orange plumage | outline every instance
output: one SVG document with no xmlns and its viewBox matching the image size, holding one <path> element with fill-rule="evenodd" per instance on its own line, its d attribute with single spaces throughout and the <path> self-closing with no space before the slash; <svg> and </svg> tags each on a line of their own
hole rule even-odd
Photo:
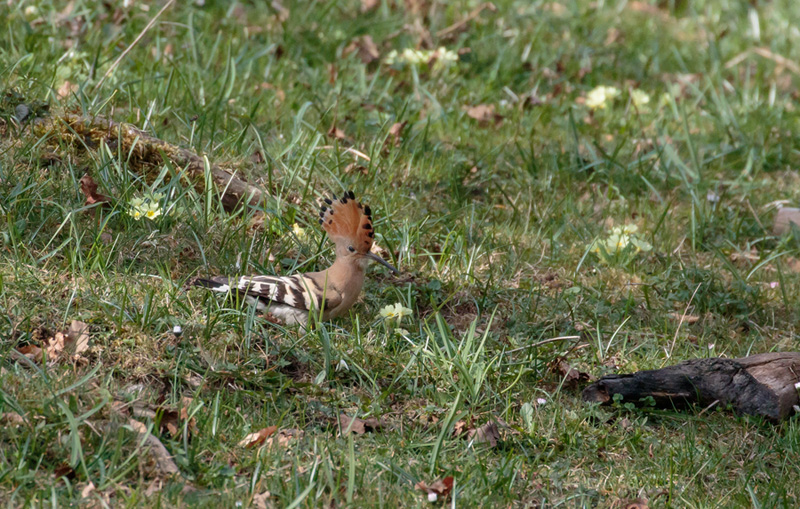
<svg viewBox="0 0 800 509">
<path fill-rule="evenodd" d="M 372 225 L 370 208 L 356 201 L 352 191 L 347 191 L 341 199 L 326 199 L 320 210 L 320 223 L 331 239 L 335 243 L 342 241 L 350 242 L 357 252 L 364 253 L 369 252 L 373 242 L 374 233 Z"/>
</svg>

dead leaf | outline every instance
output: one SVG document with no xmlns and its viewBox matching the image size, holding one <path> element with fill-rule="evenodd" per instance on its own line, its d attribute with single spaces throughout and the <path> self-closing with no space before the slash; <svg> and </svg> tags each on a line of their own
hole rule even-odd
<svg viewBox="0 0 800 509">
<path fill-rule="evenodd" d="M 57 95 L 59 99 L 63 99 L 63 98 L 67 97 L 78 90 L 78 85 L 74 84 L 67 80 L 62 84 L 57 91 Z"/>
<path fill-rule="evenodd" d="M 468 431 L 468 425 L 466 421 L 460 420 L 455 423 L 453 430 L 453 437 L 457 437 L 462 435 Z"/>
<path fill-rule="evenodd" d="M 143 434 L 147 433 L 148 429 L 144 423 L 137 421 L 133 419 L 129 419 L 128 424 L 132 430 L 138 433 Z"/>
<path fill-rule="evenodd" d="M 624 509 L 649 509 L 648 503 L 647 499 L 641 498 L 636 499 L 628 501 L 624 501 Z"/>
<path fill-rule="evenodd" d="M 468 438 L 472 439 L 472 443 L 488 443 L 491 447 L 495 447 L 500 439 L 500 435 L 497 423 L 494 421 L 490 421 L 477 429 L 468 430 L 467 434 Z"/>
<path fill-rule="evenodd" d="M 162 431 L 165 429 L 174 437 L 180 433 L 185 421 L 189 432 L 193 434 L 197 432 L 196 423 L 194 417 L 189 419 L 188 411 L 194 400 L 188 397 L 183 397 L 181 401 L 180 410 L 162 407 L 160 408 L 161 416 L 160 426 Z"/>
<path fill-rule="evenodd" d="M 355 162 L 348 164 L 344 169 L 345 174 L 355 173 L 359 173 L 363 175 L 368 175 L 369 173 L 368 168 Z"/>
<path fill-rule="evenodd" d="M 359 418 L 351 418 L 345 414 L 340 414 L 340 418 L 341 428 L 343 432 L 349 431 L 361 436 L 368 431 L 377 431 L 382 427 L 382 423 L 374 417 L 363 420 Z"/>
<path fill-rule="evenodd" d="M 800 273 L 800 259 L 795 258 L 790 256 L 785 258 L 785 262 L 790 271 L 794 273 Z"/>
<path fill-rule="evenodd" d="M 730 254 L 730 260 L 733 262 L 757 262 L 760 258 L 757 248 L 753 248 L 748 251 L 740 251 L 734 252 Z"/>
<path fill-rule="evenodd" d="M 495 107 L 492 103 L 488 105 L 484 104 L 473 106 L 466 109 L 468 116 L 478 121 L 479 125 L 482 127 L 487 127 L 490 123 L 496 126 L 501 125 L 504 117 L 502 115 L 495 113 Z"/>
<path fill-rule="evenodd" d="M 278 431 L 277 435 L 268 438 L 265 443 L 268 448 L 276 444 L 280 447 L 286 448 L 291 440 L 299 440 L 304 436 L 304 432 L 302 430 L 294 429 L 286 429 Z"/>
<path fill-rule="evenodd" d="M 276 432 L 278 428 L 275 425 L 264 428 L 254 433 L 251 433 L 247 435 L 240 441 L 238 445 L 242 447 L 252 448 L 264 442 L 265 440 Z"/>
<path fill-rule="evenodd" d="M 17 427 L 24 424 L 25 422 L 24 418 L 18 414 L 14 412 L 8 412 L 0 414 L 0 423 L 4 426 L 10 426 Z"/>
<path fill-rule="evenodd" d="M 93 482 L 89 481 L 89 482 L 81 491 L 81 498 L 88 498 L 95 489 L 95 484 L 94 486 Z"/>
<path fill-rule="evenodd" d="M 345 140 L 346 136 L 344 132 L 340 129 L 334 125 L 332 125 L 327 134 L 329 137 L 341 140 Z"/>
<path fill-rule="evenodd" d="M 356 52 L 360 60 L 365 64 L 369 64 L 379 59 L 380 55 L 379 51 L 371 36 L 369 35 L 364 35 L 351 41 L 349 45 L 344 49 L 343 54 L 346 56 L 354 52 Z"/>
<path fill-rule="evenodd" d="M 582 372 L 573 367 L 564 359 L 561 359 L 556 363 L 551 364 L 551 370 L 558 374 L 564 381 L 564 384 L 569 387 L 574 388 L 581 384 L 592 380 L 593 377 L 588 374 L 589 373 Z"/>
<path fill-rule="evenodd" d="M 268 491 L 264 492 L 253 496 L 253 505 L 258 509 L 267 509 L 268 505 L 267 504 L 267 500 L 271 497 L 271 493 Z"/>
<path fill-rule="evenodd" d="M 163 486 L 163 481 L 159 478 L 155 478 L 151 482 L 146 489 L 145 494 L 146 497 L 149 497 L 162 490 Z"/>
<path fill-rule="evenodd" d="M 80 188 L 86 199 L 85 204 L 88 205 L 92 205 L 98 203 L 111 203 L 111 198 L 97 192 L 98 185 L 87 172 L 80 180 Z"/>
<path fill-rule="evenodd" d="M 401 142 L 402 138 L 402 133 L 404 129 L 408 122 L 397 122 L 392 125 L 390 129 L 387 137 L 384 143 L 384 150 L 391 146 L 399 146 Z"/>
<path fill-rule="evenodd" d="M 16 349 L 18 352 L 29 359 L 34 360 L 42 360 L 42 349 L 35 345 L 25 345 Z"/>
<path fill-rule="evenodd" d="M 79 355 L 88 350 L 89 336 L 88 332 L 90 327 L 86 323 L 77 320 L 73 320 L 70 325 L 68 332 L 68 336 L 74 355 Z"/>
<path fill-rule="evenodd" d="M 370 11 L 376 8 L 380 4 L 380 0 L 361 0 L 361 4 L 360 11 L 361 13 L 365 13 Z"/>
<path fill-rule="evenodd" d="M 428 494 L 428 501 L 433 502 L 437 501 L 439 497 L 447 498 L 452 490 L 454 482 L 454 478 L 452 476 L 448 476 L 429 485 L 423 481 L 418 482 L 414 487 Z"/>
<path fill-rule="evenodd" d="M 75 473 L 71 466 L 67 463 L 63 463 L 56 467 L 54 471 L 54 476 L 56 480 L 62 477 L 66 477 L 66 478 L 71 480 L 75 477 Z"/>
<path fill-rule="evenodd" d="M 683 323 L 692 324 L 697 323 L 700 319 L 700 317 L 696 315 L 684 315 L 681 313 L 673 312 L 668 314 L 670 317 L 678 321 L 683 321 Z"/>
</svg>

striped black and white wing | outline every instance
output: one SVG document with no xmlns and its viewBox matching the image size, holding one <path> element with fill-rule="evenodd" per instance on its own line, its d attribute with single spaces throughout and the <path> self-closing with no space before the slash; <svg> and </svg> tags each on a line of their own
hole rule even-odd
<svg viewBox="0 0 800 509">
<path fill-rule="evenodd" d="M 322 288 L 313 278 L 300 274 L 289 276 L 248 276 L 235 279 L 231 278 L 215 277 L 210 280 L 200 279 L 194 281 L 195 285 L 204 286 L 220 293 L 238 292 L 245 296 L 256 300 L 259 309 L 267 309 L 271 307 L 286 306 L 302 311 L 319 310 L 323 304 L 326 310 L 337 306 L 342 297 L 329 290 L 326 294 Z"/>
</svg>

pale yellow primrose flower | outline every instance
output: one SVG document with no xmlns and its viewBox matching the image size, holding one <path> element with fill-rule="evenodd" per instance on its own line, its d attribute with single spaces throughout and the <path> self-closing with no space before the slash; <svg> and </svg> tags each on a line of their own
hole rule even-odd
<svg viewBox="0 0 800 509">
<path fill-rule="evenodd" d="M 621 93 L 620 90 L 614 87 L 606 86 L 597 86 L 586 95 L 585 105 L 592 109 L 604 109 L 607 103 L 614 100 Z"/>
<path fill-rule="evenodd" d="M 630 96 L 633 104 L 637 109 L 643 109 L 650 101 L 650 96 L 645 92 L 639 89 L 635 89 L 630 92 Z"/>
<path fill-rule="evenodd" d="M 380 314 L 386 321 L 393 320 L 401 321 L 404 316 L 408 316 L 412 315 L 412 310 L 401 305 L 401 303 L 397 303 L 393 305 L 388 305 L 380 310 Z"/>
<path fill-rule="evenodd" d="M 150 202 L 144 212 L 145 216 L 146 217 L 151 220 L 155 220 L 159 216 L 160 216 L 162 212 L 160 206 L 154 202 Z"/>
<path fill-rule="evenodd" d="M 297 240 L 304 240 L 306 237 L 306 233 L 305 229 L 301 227 L 296 223 L 294 223 L 292 227 L 294 235 L 299 239 Z"/>
</svg>

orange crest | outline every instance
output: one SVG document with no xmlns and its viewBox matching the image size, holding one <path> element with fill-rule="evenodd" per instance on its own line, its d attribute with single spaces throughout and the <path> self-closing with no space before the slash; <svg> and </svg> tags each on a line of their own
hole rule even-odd
<svg viewBox="0 0 800 509">
<path fill-rule="evenodd" d="M 374 233 L 372 225 L 370 208 L 356 201 L 352 191 L 347 191 L 342 198 L 337 200 L 335 196 L 331 199 L 325 199 L 320 211 L 320 223 L 334 243 L 347 242 L 357 251 L 363 253 L 369 252 L 373 242 Z"/>
</svg>

